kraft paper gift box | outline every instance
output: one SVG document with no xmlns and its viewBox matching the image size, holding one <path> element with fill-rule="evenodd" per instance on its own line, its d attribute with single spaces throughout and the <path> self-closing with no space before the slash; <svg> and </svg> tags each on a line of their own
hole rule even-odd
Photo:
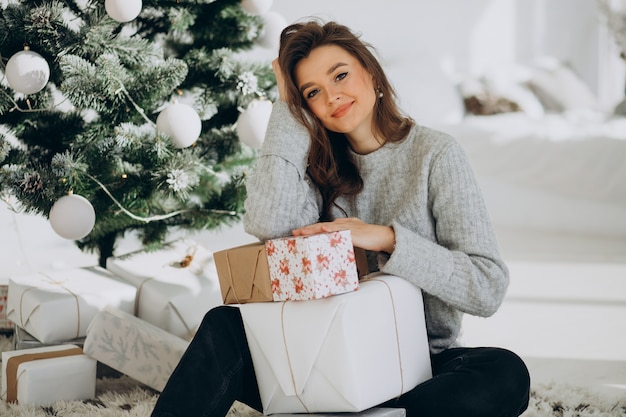
<svg viewBox="0 0 626 417">
<path fill-rule="evenodd" d="M 220 284 L 222 299 L 225 304 L 234 304 L 273 301 L 270 276 L 264 242 L 258 242 L 221 251 L 215 252 L 214 256 Z"/>
<path fill-rule="evenodd" d="M 59 400 L 83 400 L 95 397 L 96 373 L 96 360 L 89 358 L 77 345 L 61 345 L 23 350 L 2 352 L 2 399 L 11 403 L 17 402 L 21 404 L 46 405 Z"/>
<path fill-rule="evenodd" d="M 164 387 L 172 372 L 188 346 L 188 342 L 146 321 L 122 311 L 112 308 L 105 308 L 95 317 L 88 330 L 83 349 L 86 354 L 104 364 L 143 383 L 160 392 Z"/>
<path fill-rule="evenodd" d="M 353 248 L 350 231 L 325 233 L 308 236 L 279 238 L 229 249 L 214 253 L 224 304 L 234 304 L 269 301 L 304 300 L 317 299 L 356 290 L 358 286 L 359 276 L 367 272 L 367 263 L 364 250 Z"/>
<path fill-rule="evenodd" d="M 432 376 L 421 289 L 398 277 L 376 273 L 362 281 L 358 291 L 317 300 L 276 303 L 253 303 L 239 305 L 242 315 L 256 375 L 264 414 L 288 413 L 357 412 L 365 410 L 405 393 Z"/>
<path fill-rule="evenodd" d="M 220 289 L 212 253 L 192 240 L 181 239 L 165 245 L 162 249 L 154 251 L 143 250 L 118 257 L 108 258 L 106 265 L 108 270 L 130 282 L 138 288 L 135 315 L 179 337 L 190 341 L 207 311 L 214 307 L 222 304 Z"/>
<path fill-rule="evenodd" d="M 67 270 L 36 273 L 17 276 L 9 278 L 8 318 L 17 325 L 45 344 L 67 341 L 85 336 L 87 327 L 97 312 L 106 306 L 113 306 L 129 312 L 134 312 L 136 288 L 103 268 L 97 267 L 88 267 Z"/>
</svg>

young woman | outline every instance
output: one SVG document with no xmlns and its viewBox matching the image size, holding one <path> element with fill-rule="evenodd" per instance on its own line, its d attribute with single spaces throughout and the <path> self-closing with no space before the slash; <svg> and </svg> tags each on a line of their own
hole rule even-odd
<svg viewBox="0 0 626 417">
<path fill-rule="evenodd" d="M 248 179 L 245 222 L 246 231 L 262 240 L 286 236 L 350 229 L 354 245 L 367 250 L 371 268 L 406 279 L 422 289 L 434 377 L 384 405 L 405 408 L 408 416 L 481 416 L 518 416 L 527 408 L 529 397 L 529 372 L 520 357 L 502 348 L 462 348 L 458 341 L 463 313 L 490 317 L 500 306 L 508 285 L 508 271 L 499 254 L 494 233 L 476 179 L 459 144 L 449 136 L 416 124 L 397 109 L 394 91 L 370 48 L 342 24 L 310 22 L 291 25 L 282 32 L 278 59 L 273 64 L 281 97 L 275 104 L 254 174 Z M 210 311 L 157 402 L 153 416 L 224 416 L 235 399 L 261 410 L 258 390 L 239 310 L 233 307 L 219 307 Z"/>
</svg>

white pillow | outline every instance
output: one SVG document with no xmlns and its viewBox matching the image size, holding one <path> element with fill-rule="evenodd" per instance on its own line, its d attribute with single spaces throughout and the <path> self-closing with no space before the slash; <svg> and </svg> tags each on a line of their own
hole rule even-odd
<svg viewBox="0 0 626 417">
<path fill-rule="evenodd" d="M 540 100 L 529 88 L 527 84 L 532 74 L 532 69 L 527 66 L 516 64 L 493 68 L 485 74 L 484 78 L 486 87 L 491 94 L 505 98 L 513 102 L 517 103 L 521 110 L 530 117 L 536 119 L 541 118 L 545 113 L 544 108 Z"/>
<path fill-rule="evenodd" d="M 526 87 L 520 84 L 504 84 L 502 85 L 494 86 L 488 85 L 489 90 L 493 95 L 505 98 L 517 104 L 519 107 L 525 114 L 534 119 L 538 119 L 544 116 L 545 112 L 542 104 L 535 94 Z"/>
<path fill-rule="evenodd" d="M 559 112 L 584 109 L 595 110 L 600 110 L 601 107 L 598 100 L 590 89 L 578 75 L 570 68 L 564 65 L 556 65 L 540 67 L 535 70 L 531 76 L 529 82 L 529 86 L 541 101 L 546 111 Z"/>
<path fill-rule="evenodd" d="M 465 112 L 462 98 L 454 83 L 444 72 L 441 66 L 433 59 L 421 59 L 420 57 L 385 68 L 387 76 L 398 94 L 401 108 L 419 124 L 429 126 L 444 124 L 453 124 L 461 122 Z"/>
</svg>

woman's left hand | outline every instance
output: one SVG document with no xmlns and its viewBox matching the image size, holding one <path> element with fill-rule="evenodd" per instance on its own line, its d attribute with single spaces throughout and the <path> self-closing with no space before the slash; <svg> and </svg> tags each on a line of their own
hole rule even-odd
<svg viewBox="0 0 626 417">
<path fill-rule="evenodd" d="M 362 249 L 392 253 L 395 246 L 395 233 L 393 227 L 369 224 L 357 218 L 340 218 L 330 222 L 322 222 L 313 224 L 296 229 L 291 232 L 295 236 L 306 236 L 321 233 L 333 232 L 343 230 L 350 230 L 353 245 Z"/>
</svg>

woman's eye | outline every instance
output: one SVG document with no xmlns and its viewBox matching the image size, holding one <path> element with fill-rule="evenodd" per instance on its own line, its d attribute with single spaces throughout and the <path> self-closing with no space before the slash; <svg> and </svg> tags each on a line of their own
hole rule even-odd
<svg viewBox="0 0 626 417">
<path fill-rule="evenodd" d="M 343 72 L 339 74 L 336 77 L 336 81 L 339 81 L 345 78 L 346 76 L 347 78 L 348 72 Z"/>
<path fill-rule="evenodd" d="M 310 99 L 314 97 L 320 91 L 316 89 L 313 89 L 306 93 L 305 98 Z"/>
</svg>

